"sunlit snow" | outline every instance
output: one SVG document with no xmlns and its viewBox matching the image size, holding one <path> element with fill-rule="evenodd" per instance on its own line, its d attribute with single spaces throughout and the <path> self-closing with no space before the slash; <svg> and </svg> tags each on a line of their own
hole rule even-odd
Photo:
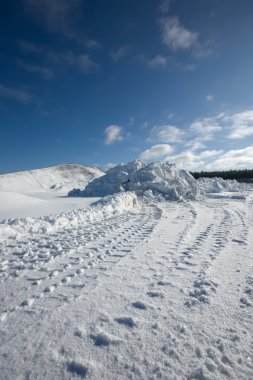
<svg viewBox="0 0 253 380">
<path fill-rule="evenodd" d="M 253 318 L 253 187 L 217 179 L 196 181 L 190 174 L 169 163 L 144 164 L 139 161 L 111 169 L 105 174 L 98 169 L 56 168 L 0 176 L 0 193 L 2 200 L 0 207 L 0 354 L 0 379 L 9 379 L 214 379 L 251 379 L 253 372 L 252 324 Z M 80 187 L 71 194 L 81 197 L 66 197 L 68 190 Z"/>
</svg>

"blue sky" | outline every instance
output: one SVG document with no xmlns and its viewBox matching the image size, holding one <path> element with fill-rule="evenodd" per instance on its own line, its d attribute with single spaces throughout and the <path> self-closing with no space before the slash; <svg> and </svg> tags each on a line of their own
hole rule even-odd
<svg viewBox="0 0 253 380">
<path fill-rule="evenodd" d="M 64 163 L 96 164 L 104 168 L 119 163 L 139 159 L 147 161 L 166 160 L 174 161 L 181 167 L 191 170 L 205 170 L 253 167 L 253 44 L 253 0 L 124 0 L 10 0 L 0 4 L 0 63 L 0 172 L 30 169 Z"/>
</svg>

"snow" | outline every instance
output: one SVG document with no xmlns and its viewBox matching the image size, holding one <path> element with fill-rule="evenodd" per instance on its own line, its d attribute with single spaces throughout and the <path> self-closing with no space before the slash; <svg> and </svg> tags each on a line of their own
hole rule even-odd
<svg viewBox="0 0 253 380">
<path fill-rule="evenodd" d="M 41 169 L 4 174 L 0 174 L 0 191 L 12 191 L 22 193 L 41 192 L 51 190 L 61 190 L 65 191 L 65 195 L 73 186 L 86 185 L 91 180 L 104 174 L 104 172 L 98 168 L 71 164 L 65 164 Z"/>
<path fill-rule="evenodd" d="M 159 195 L 168 200 L 184 200 L 195 199 L 199 197 L 200 191 L 198 183 L 187 171 L 178 169 L 175 164 L 172 164 L 168 162 L 157 162 L 148 164 L 140 161 L 135 161 L 124 165 L 119 165 L 108 170 L 105 175 L 98 178 L 90 182 L 83 191 L 75 189 L 68 194 L 71 196 L 103 196 L 125 191 L 135 191 L 146 196 Z"/>
<path fill-rule="evenodd" d="M 127 192 L 122 194 L 116 194 L 97 201 L 91 206 L 85 209 L 77 209 L 70 212 L 66 212 L 59 214 L 40 217 L 36 218 L 30 217 L 18 219 L 6 219 L 0 222 L 0 242 L 10 238 L 17 240 L 23 239 L 25 236 L 33 234 L 52 234 L 61 231 L 69 230 L 105 219 L 123 212 L 129 210 L 138 208 L 138 204 L 137 196 L 132 192 Z"/>
<path fill-rule="evenodd" d="M 118 189 L 115 193 L 84 207 L 41 217 L 31 217 L 10 219 L 0 222 L 0 378 L 5 380 L 20 379 L 109 379 L 177 379 L 198 380 L 253 379 L 253 351 L 252 342 L 253 320 L 253 192 L 238 188 L 236 192 L 230 191 L 215 193 L 216 197 L 199 198 L 199 188 L 188 174 L 170 166 L 136 164 L 139 184 L 132 190 L 132 166 L 119 168 L 109 177 L 101 177 L 104 190 Z M 26 203 L 26 194 L 17 190 L 9 204 L 24 202 L 27 211 L 40 208 L 36 192 L 31 192 Z M 40 195 L 42 204 L 47 203 L 49 210 L 57 201 L 46 188 Z M 121 189 L 116 174 L 126 171 L 130 184 Z M 65 202 L 86 202 L 86 198 L 70 198 Z M 187 202 L 165 201 L 166 196 L 170 199 L 187 200 Z M 95 180 L 89 188 L 96 189 L 99 181 Z M 10 192 L 6 187 L 6 203 Z M 30 198 L 36 200 L 32 206 Z M 188 195 L 191 188 L 194 195 Z"/>
<path fill-rule="evenodd" d="M 213 193 L 230 192 L 234 192 L 247 189 L 247 184 L 242 184 L 238 182 L 235 180 L 225 180 L 221 178 L 215 177 L 211 178 L 207 178 L 203 177 L 204 178 L 200 178 L 197 180 L 201 189 L 206 193 Z"/>
<path fill-rule="evenodd" d="M 72 165 L 61 165 L 49 168 L 5 174 L 0 175 L 0 220 L 8 218 L 19 218 L 31 216 L 44 216 L 52 213 L 56 214 L 64 211 L 67 212 L 79 208 L 85 208 L 95 201 L 95 199 L 80 199 L 82 198 L 71 199 L 66 196 L 69 190 L 74 186 L 86 186 L 89 181 L 103 174 L 101 170 L 95 167 L 94 168 L 77 165 Z"/>
</svg>

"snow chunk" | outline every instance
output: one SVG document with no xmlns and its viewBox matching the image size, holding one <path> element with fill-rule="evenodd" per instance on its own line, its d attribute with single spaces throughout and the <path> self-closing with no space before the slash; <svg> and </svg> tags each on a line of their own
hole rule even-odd
<svg viewBox="0 0 253 380">
<path fill-rule="evenodd" d="M 26 235 L 31 234 L 45 234 L 43 235 L 54 233 L 58 231 L 70 230 L 81 225 L 86 225 L 118 215 L 127 211 L 138 211 L 140 206 L 136 194 L 132 192 L 128 192 L 121 194 L 116 194 L 112 196 L 105 197 L 105 198 L 96 202 L 91 206 L 85 209 L 74 210 L 70 212 L 36 218 L 29 217 L 20 219 L 11 219 L 0 221 L 0 242 L 1 242 L 7 239 L 16 239 L 14 240 L 24 239 Z"/>
<path fill-rule="evenodd" d="M 108 170 L 105 175 L 95 179 L 87 185 L 83 191 L 79 191 L 75 189 L 68 194 L 71 196 L 103 196 L 128 191 L 134 191 L 149 198 L 155 195 L 161 195 L 168 200 L 181 200 L 196 199 L 200 194 L 200 189 L 197 181 L 187 171 L 178 169 L 175 164 L 168 162 L 156 162 L 147 164 L 141 161 L 135 161 L 124 165 L 122 164 Z"/>
<path fill-rule="evenodd" d="M 198 182 L 201 189 L 206 193 L 210 193 L 231 192 L 236 192 L 242 190 L 243 185 L 238 182 L 235 180 L 225 180 L 221 178 L 216 177 L 210 178 L 202 177 L 204 178 L 200 178 L 196 181 Z"/>
</svg>

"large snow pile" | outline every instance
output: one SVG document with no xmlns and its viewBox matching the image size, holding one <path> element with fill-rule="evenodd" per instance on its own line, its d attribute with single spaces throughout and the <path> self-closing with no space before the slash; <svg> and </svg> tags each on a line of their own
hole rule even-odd
<svg viewBox="0 0 253 380">
<path fill-rule="evenodd" d="M 140 206 L 136 194 L 132 192 L 127 192 L 120 194 L 115 194 L 98 201 L 86 209 L 79 209 L 64 213 L 35 218 L 30 217 L 19 219 L 7 219 L 0 222 L 0 242 L 10 239 L 14 241 L 24 239 L 29 234 L 41 234 L 45 235 L 55 233 L 61 231 L 68 230 L 92 223 L 118 215 L 127 211 L 133 212 L 138 211 Z"/>
<path fill-rule="evenodd" d="M 96 167 L 88 167 L 80 165 L 67 164 L 47 168 L 4 174 L 0 174 L 0 191 L 32 192 L 38 192 L 52 190 L 58 190 L 62 189 L 66 191 L 66 193 L 74 186 L 86 186 L 87 183 L 95 178 L 104 174 L 103 171 Z"/>
<path fill-rule="evenodd" d="M 150 197 L 155 196 L 161 196 L 165 199 L 172 200 L 177 200 L 196 199 L 200 193 L 200 189 L 198 183 L 187 171 L 178 169 L 175 164 L 167 162 L 156 162 L 148 164 L 140 161 L 134 161 L 125 165 L 121 164 L 107 171 L 105 175 L 98 178 L 89 183 L 83 191 L 76 189 L 72 190 L 69 194 L 71 196 L 103 196 L 120 192 L 129 191 L 135 191 L 140 194 Z"/>
<path fill-rule="evenodd" d="M 242 190 L 243 185 L 242 185 L 238 182 L 235 180 L 225 180 L 221 178 L 216 177 L 210 178 L 202 177 L 204 178 L 200 178 L 197 180 L 201 189 L 206 193 L 210 193 L 231 192 L 236 192 Z"/>
</svg>

